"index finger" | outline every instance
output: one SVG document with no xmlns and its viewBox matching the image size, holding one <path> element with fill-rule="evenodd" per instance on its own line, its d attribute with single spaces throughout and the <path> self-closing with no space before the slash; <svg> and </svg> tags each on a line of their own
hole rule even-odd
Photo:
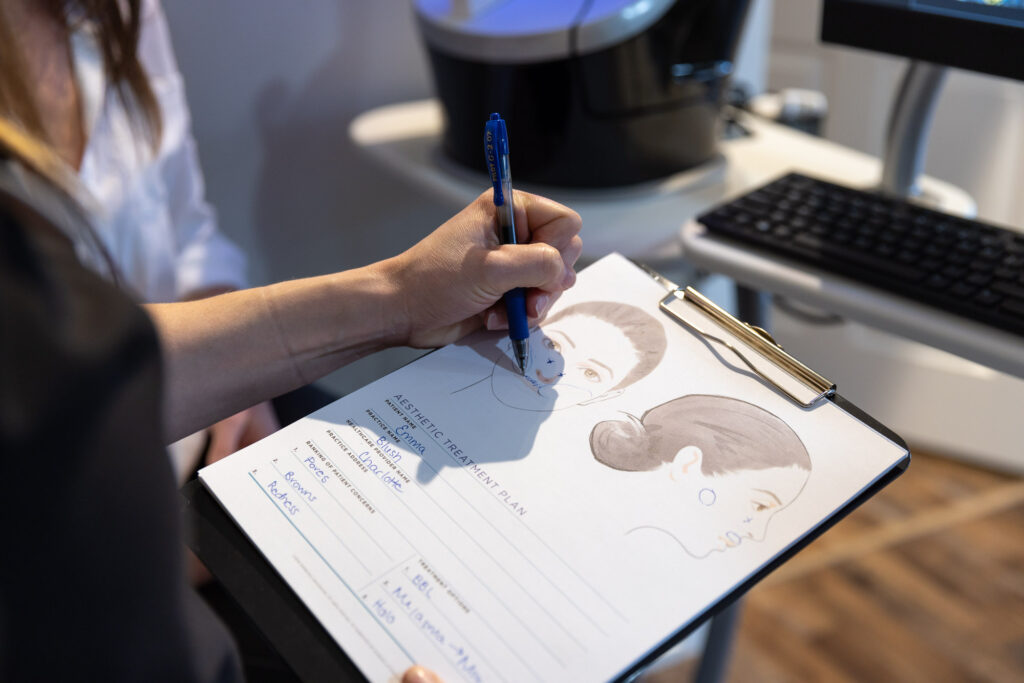
<svg viewBox="0 0 1024 683">
<path fill-rule="evenodd" d="M 516 190 L 514 194 L 514 204 L 517 242 L 524 243 L 530 241 L 531 235 L 544 227 L 549 238 L 544 240 L 550 243 L 552 238 L 565 242 L 570 241 L 572 237 L 578 234 L 581 228 L 581 219 L 578 213 L 570 208 L 551 199 L 530 193 Z"/>
</svg>

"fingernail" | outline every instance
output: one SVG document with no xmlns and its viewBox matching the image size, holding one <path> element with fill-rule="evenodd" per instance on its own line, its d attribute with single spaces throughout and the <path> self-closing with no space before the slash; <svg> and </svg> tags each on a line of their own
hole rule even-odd
<svg viewBox="0 0 1024 683">
<path fill-rule="evenodd" d="M 536 301 L 536 305 L 537 317 L 541 317 L 546 311 L 549 305 L 550 300 L 548 296 L 543 295 L 538 297 Z"/>
<path fill-rule="evenodd" d="M 485 320 L 485 327 L 489 330 L 493 330 L 497 328 L 497 316 L 495 312 L 491 311 L 486 315 Z"/>
<path fill-rule="evenodd" d="M 402 683 L 440 683 L 440 679 L 432 672 L 420 666 L 414 666 L 406 671 L 402 678 Z"/>
<path fill-rule="evenodd" d="M 563 289 L 571 288 L 574 284 L 576 279 L 576 273 L 572 268 L 568 268 L 562 282 Z"/>
</svg>

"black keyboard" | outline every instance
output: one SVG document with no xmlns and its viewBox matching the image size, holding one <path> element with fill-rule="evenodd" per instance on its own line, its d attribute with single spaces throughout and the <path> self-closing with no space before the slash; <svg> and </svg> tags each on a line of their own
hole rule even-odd
<svg viewBox="0 0 1024 683">
<path fill-rule="evenodd" d="M 842 186 L 797 174 L 790 174 L 698 217 L 712 235 L 749 247 L 754 247 L 915 301 L 1016 334 L 1024 336 L 1024 234 L 977 221 L 956 217 L 900 200 Z"/>
</svg>

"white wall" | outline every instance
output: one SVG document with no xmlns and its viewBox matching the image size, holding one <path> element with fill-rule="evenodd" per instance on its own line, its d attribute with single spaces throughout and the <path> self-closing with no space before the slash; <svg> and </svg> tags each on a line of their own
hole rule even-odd
<svg viewBox="0 0 1024 683">
<path fill-rule="evenodd" d="M 357 114 L 383 104 L 422 98 L 433 93 L 427 62 L 415 25 L 410 0 L 292 0 L 222 0 L 218 2 L 176 0 L 164 2 L 193 114 L 194 128 L 211 203 L 217 208 L 223 229 L 249 252 L 254 284 L 354 267 L 388 256 L 415 242 L 449 216 L 445 207 L 392 175 L 366 163 L 347 137 L 347 125 Z M 771 0 L 755 0 L 737 67 L 737 78 L 760 90 L 765 80 Z M 326 381 L 335 391 L 348 392 L 415 356 L 414 351 L 392 350 L 343 369 Z"/>
<path fill-rule="evenodd" d="M 210 201 L 217 208 L 223 229 L 249 252 L 254 285 L 359 266 L 388 256 L 412 244 L 447 217 L 442 208 L 389 174 L 367 165 L 347 137 L 347 125 L 357 114 L 381 104 L 425 97 L 431 92 L 429 72 L 406 0 L 340 1 L 329 0 L 222 0 L 218 2 L 175 0 L 164 4 L 193 114 L 195 132 Z M 416 355 L 408 351 L 395 351 L 357 363 L 327 380 L 336 391 L 348 392 Z"/>
</svg>

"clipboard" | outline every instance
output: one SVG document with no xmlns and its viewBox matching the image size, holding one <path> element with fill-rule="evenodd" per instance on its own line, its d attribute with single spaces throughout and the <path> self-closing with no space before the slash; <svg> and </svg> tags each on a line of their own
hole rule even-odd
<svg viewBox="0 0 1024 683">
<path fill-rule="evenodd" d="M 838 394 L 836 384 L 810 368 L 788 353 L 766 330 L 740 320 L 690 286 L 681 287 L 642 262 L 631 261 L 666 289 L 667 295 L 658 304 L 659 310 L 699 337 L 709 346 L 718 345 L 728 351 L 763 382 L 802 408 L 809 409 L 823 401 L 830 401 L 865 425 L 896 443 L 909 453 L 905 458 L 840 510 L 824 520 L 769 564 L 743 582 L 689 625 L 679 630 L 616 680 L 625 682 L 630 680 L 706 622 L 733 604 L 762 579 L 794 556 L 905 472 L 912 460 L 905 439 Z"/>
<path fill-rule="evenodd" d="M 712 617 L 740 598 L 745 592 L 905 471 L 911 459 L 905 443 L 898 435 L 837 394 L 836 385 L 792 358 L 765 332 L 736 319 L 691 288 L 681 288 L 650 269 L 640 266 L 668 292 L 656 305 L 663 314 L 719 350 L 719 359 L 737 371 L 750 373 L 802 409 L 812 411 L 825 402 L 833 403 L 858 421 L 898 445 L 908 454 L 856 496 L 804 533 L 770 561 L 652 648 L 612 680 L 628 681 Z M 241 605 L 281 655 L 304 681 L 366 680 L 357 667 L 216 500 L 197 480 L 183 488 L 186 516 L 192 531 L 188 543 Z"/>
<path fill-rule="evenodd" d="M 191 480 L 181 490 L 184 516 L 186 520 L 186 544 L 198 556 L 299 678 L 309 683 L 336 683 L 340 681 L 367 681 L 358 668 L 218 503 L 198 480 Z M 910 464 L 908 457 L 840 511 L 825 521 L 772 563 L 740 585 L 694 621 L 654 648 L 633 667 L 614 680 L 625 683 L 702 626 L 709 620 L 739 600 L 756 584 L 807 546 L 902 474 Z M 840 396 L 834 395 L 828 398 L 872 428 L 900 444 L 906 445 L 899 436 Z"/>
</svg>

